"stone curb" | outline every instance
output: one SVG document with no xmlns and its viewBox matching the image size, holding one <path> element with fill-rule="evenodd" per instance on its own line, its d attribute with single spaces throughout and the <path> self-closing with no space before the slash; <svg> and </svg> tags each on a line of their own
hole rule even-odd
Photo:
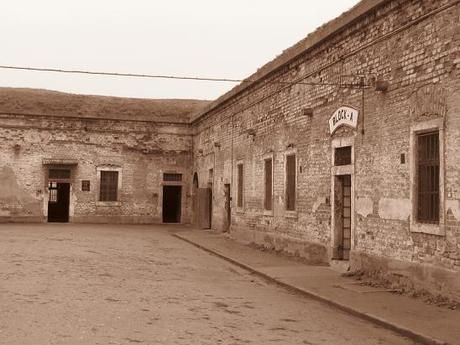
<svg viewBox="0 0 460 345">
<path fill-rule="evenodd" d="M 349 306 L 345 305 L 312 291 L 289 284 L 267 274 L 262 272 L 257 269 L 217 252 L 187 238 L 183 237 L 179 234 L 176 233 L 171 235 L 198 248 L 208 253 L 225 260 L 256 275 L 285 289 L 316 300 L 325 304 L 372 323 L 400 334 L 401 335 L 423 344 L 430 345 L 449 345 L 449 343 L 436 339 L 401 326 L 379 317 L 353 308 Z"/>
</svg>

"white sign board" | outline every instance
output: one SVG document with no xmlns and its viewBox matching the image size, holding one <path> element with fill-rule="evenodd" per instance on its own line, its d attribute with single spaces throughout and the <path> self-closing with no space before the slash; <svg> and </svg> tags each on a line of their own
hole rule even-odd
<svg viewBox="0 0 460 345">
<path fill-rule="evenodd" d="M 345 125 L 355 128 L 357 128 L 359 111 L 356 109 L 347 106 L 343 106 L 336 110 L 329 120 L 330 132 L 332 135 L 340 126 Z"/>
</svg>

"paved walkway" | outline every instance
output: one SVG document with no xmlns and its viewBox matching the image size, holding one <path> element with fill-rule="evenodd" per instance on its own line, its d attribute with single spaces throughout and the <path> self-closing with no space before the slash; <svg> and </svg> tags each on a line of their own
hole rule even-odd
<svg viewBox="0 0 460 345">
<path fill-rule="evenodd" d="M 328 267 L 320 266 L 310 266 L 288 257 L 284 257 L 276 254 L 257 250 L 239 243 L 223 235 L 214 232 L 201 230 L 179 231 L 176 236 L 184 240 L 262 276 L 278 284 L 327 303 L 365 319 L 370 320 L 426 344 L 460 344 L 460 311 L 429 305 L 419 300 L 409 297 L 391 293 L 380 289 L 358 285 L 354 279 L 344 277 Z"/>
</svg>

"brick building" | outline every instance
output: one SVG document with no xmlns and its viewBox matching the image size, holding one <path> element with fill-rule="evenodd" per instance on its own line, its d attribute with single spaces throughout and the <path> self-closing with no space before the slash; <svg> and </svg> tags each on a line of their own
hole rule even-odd
<svg viewBox="0 0 460 345">
<path fill-rule="evenodd" d="M 460 297 L 460 124 L 460 26 L 460 1 L 444 0 L 365 0 L 343 15 L 320 28 L 261 68 L 243 83 L 218 99 L 193 117 L 195 171 L 201 188 L 213 185 L 212 228 L 228 230 L 233 236 L 344 269 L 351 268 L 379 274 L 399 283 Z"/>
<path fill-rule="evenodd" d="M 178 222 L 190 222 L 191 199 L 188 191 L 190 180 L 188 171 L 192 161 L 191 148 L 192 134 L 189 122 L 190 115 L 208 102 L 189 100 L 150 100 L 71 95 L 62 93 L 19 89 L 0 89 L 0 209 L 0 221 L 41 222 L 47 221 L 141 223 Z M 163 203 L 168 204 L 163 213 Z"/>
<path fill-rule="evenodd" d="M 398 283 L 460 299 L 460 97 L 460 84 L 460 11 L 459 0 L 364 0 L 349 11 L 320 28 L 264 66 L 237 87 L 210 104 L 197 101 L 148 101 L 55 94 L 34 98 L 26 90 L 12 98 L 10 89 L 0 92 L 0 180 L 0 218 L 7 221 L 47 221 L 56 192 L 69 196 L 68 220 L 78 222 L 190 222 L 220 231 L 227 231 L 234 237 L 301 256 L 313 262 L 330 264 L 340 269 L 360 270 L 388 278 Z"/>
</svg>

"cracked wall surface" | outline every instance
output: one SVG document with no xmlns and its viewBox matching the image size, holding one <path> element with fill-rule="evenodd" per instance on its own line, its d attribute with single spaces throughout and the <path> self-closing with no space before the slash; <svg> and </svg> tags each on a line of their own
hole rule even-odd
<svg viewBox="0 0 460 345">
<path fill-rule="evenodd" d="M 225 185 L 230 185 L 232 199 L 230 233 L 268 247 L 285 251 L 322 263 L 331 261 L 336 232 L 331 220 L 334 212 L 333 197 L 333 177 L 344 173 L 352 175 L 353 197 L 351 265 L 357 269 L 399 277 L 403 273 L 420 282 L 426 278 L 428 288 L 460 296 L 460 131 L 460 61 L 458 54 L 460 35 L 458 26 L 452 24 L 460 21 L 460 7 L 451 0 L 375 1 L 378 6 L 355 18 L 342 28 L 336 25 L 350 14 L 318 30 L 322 39 L 308 46 L 317 34 L 307 37 L 304 52 L 291 56 L 292 48 L 279 58 L 286 62 L 269 72 L 270 63 L 260 69 L 268 74 L 254 82 L 242 84 L 203 110 L 176 123 L 148 121 L 144 114 L 139 122 L 122 113 L 112 120 L 105 110 L 103 116 L 41 116 L 0 114 L 0 170 L 9 186 L 0 193 L 0 219 L 8 221 L 22 217 L 46 217 L 47 190 L 43 158 L 73 159 L 79 162 L 73 170 L 73 221 L 161 222 L 163 172 L 183 173 L 183 222 L 189 222 L 192 198 L 190 184 L 193 173 L 198 174 L 198 188 L 212 188 L 212 228 L 218 230 L 226 229 Z M 442 135 L 440 224 L 422 226 L 413 220 L 417 202 L 414 196 L 414 129 L 434 122 Z M 113 165 L 123 168 L 123 187 L 119 207 L 103 207 L 97 204 L 97 192 L 82 192 L 78 185 L 84 178 L 97 186 L 96 166 Z M 360 111 L 357 128 L 341 127 L 331 135 L 328 124 L 331 115 L 342 106 L 350 106 Z M 294 211 L 286 211 L 286 154 L 296 154 L 296 206 Z M 273 158 L 273 208 L 264 210 L 264 159 Z M 350 143 L 352 150 L 352 165 L 334 168 L 334 142 Z M 244 165 L 243 206 L 237 207 L 236 164 Z M 376 90 L 376 80 L 388 82 L 387 91 Z M 441 287 L 433 277 L 439 276 L 448 282 Z M 134 107 L 130 112 L 142 113 L 142 108 Z M 172 114 L 168 113 L 162 119 L 170 119 Z"/>
<path fill-rule="evenodd" d="M 71 192 L 70 221 L 79 222 L 162 223 L 162 189 L 164 172 L 183 173 L 182 222 L 187 223 L 190 218 L 190 199 L 187 192 L 189 187 L 189 167 L 192 161 L 191 152 L 192 135 L 189 126 L 185 124 L 159 124 L 152 122 L 144 122 L 121 120 L 91 119 L 48 117 L 36 117 L 13 115 L 0 115 L 0 169 L 2 185 L 0 189 L 0 221 L 46 221 L 48 196 L 47 171 L 50 166 L 42 164 L 45 159 L 57 160 L 61 159 L 73 161 L 77 164 L 71 166 Z M 119 191 L 119 204 L 110 206 L 99 204 L 97 168 L 103 166 L 120 167 L 122 174 L 122 187 Z M 91 191 L 84 192 L 81 187 L 82 180 L 90 181 Z"/>
<path fill-rule="evenodd" d="M 291 56 L 289 62 L 268 73 L 266 66 L 261 69 L 267 73 L 267 78 L 238 87 L 222 97 L 194 120 L 194 169 L 205 186 L 210 168 L 214 171 L 213 228 L 221 230 L 224 220 L 222 187 L 230 182 L 232 191 L 232 231 L 242 237 L 269 247 L 279 239 L 290 239 L 293 243 L 316 244 L 328 250 L 330 260 L 333 232 L 331 227 L 331 175 L 333 168 L 332 141 L 342 138 L 353 142 L 354 226 L 352 233 L 352 252 L 357 259 L 351 262 L 357 266 L 366 261 L 365 271 L 384 270 L 384 266 L 373 266 L 372 260 L 358 260 L 365 256 L 423 266 L 428 278 L 430 268 L 444 270 L 457 278 L 460 270 L 460 220 L 459 216 L 460 186 L 460 78 L 460 61 L 457 48 L 460 44 L 459 27 L 451 24 L 460 20 L 459 5 L 447 0 L 434 2 L 409 0 L 385 2 L 337 32 L 310 47 L 297 56 Z M 443 152 L 441 220 L 435 232 L 413 227 L 415 203 L 411 166 L 415 158 L 411 153 L 411 129 L 431 120 L 441 124 Z M 285 157 L 288 150 L 297 154 L 297 199 L 296 212 L 286 212 Z M 360 110 L 360 117 L 357 129 L 341 127 L 331 136 L 328 125 L 329 118 L 339 107 L 347 105 Z M 273 212 L 264 211 L 264 158 L 273 155 Z M 236 208 L 236 164 L 244 164 L 244 206 Z M 373 82 L 377 79 L 388 81 L 389 88 L 384 92 L 376 91 Z M 460 296 L 460 281 L 450 278 L 450 292 Z M 359 84 L 361 75 L 365 83 L 371 86 L 363 90 L 338 84 Z M 438 287 L 433 280 L 427 279 L 435 291 Z M 332 27 L 327 23 L 324 30 Z M 295 84 L 300 80 L 306 84 Z"/>
</svg>

